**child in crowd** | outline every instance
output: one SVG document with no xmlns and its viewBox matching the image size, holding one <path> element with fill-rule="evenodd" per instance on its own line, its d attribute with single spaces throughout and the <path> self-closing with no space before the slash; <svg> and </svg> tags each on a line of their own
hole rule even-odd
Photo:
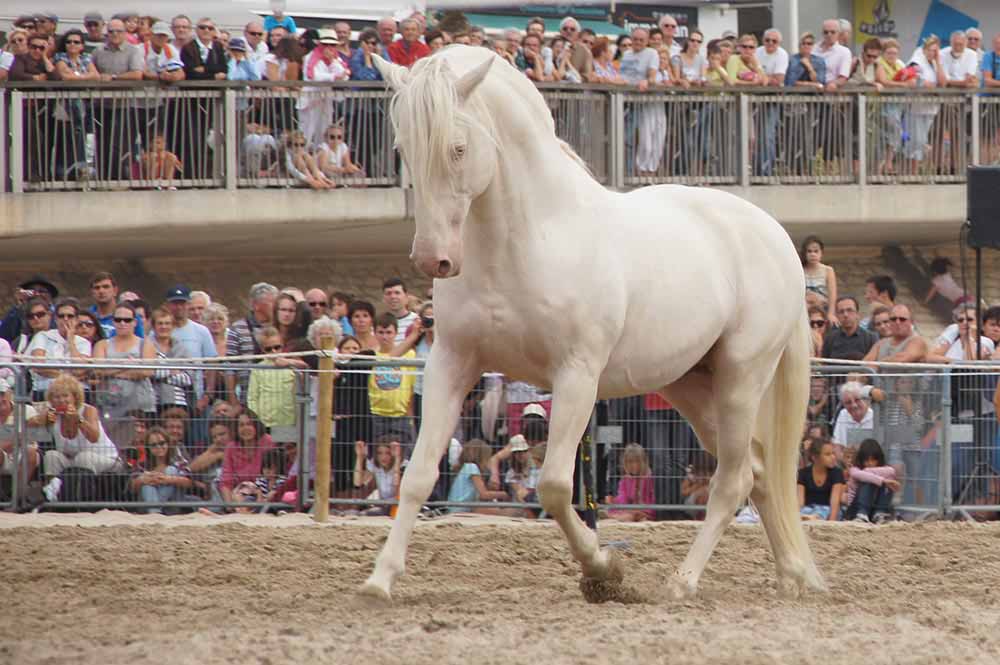
<svg viewBox="0 0 1000 665">
<path fill-rule="evenodd" d="M 182 500 L 186 489 L 191 488 L 192 482 L 186 461 L 178 452 L 165 430 L 159 427 L 153 427 L 148 430 L 145 443 L 146 459 L 144 465 L 135 467 L 130 484 L 131 491 L 143 501 L 153 503 L 164 503 Z M 163 509 L 159 507 L 146 508 L 147 513 L 164 513 Z"/>
<path fill-rule="evenodd" d="M 296 376 L 292 368 L 251 371 L 247 394 L 247 406 L 256 413 L 266 427 L 271 428 L 278 426 L 293 426 L 296 422 Z M 258 330 L 255 336 L 261 351 L 265 354 L 279 353 L 284 349 L 279 331 L 274 326 L 267 326 Z M 262 366 L 273 366 L 277 364 L 275 358 L 265 358 L 258 363 Z"/>
<path fill-rule="evenodd" d="M 809 423 L 806 428 L 806 431 L 802 440 L 799 468 L 803 468 L 811 464 L 811 449 L 813 441 L 818 440 L 829 440 L 829 432 L 826 426 L 814 423 Z"/>
<path fill-rule="evenodd" d="M 195 488 L 207 499 L 217 502 L 223 501 L 219 486 L 226 447 L 235 439 L 234 425 L 231 418 L 213 416 L 209 423 L 209 445 L 204 451 L 192 460 L 189 467 L 194 477 Z"/>
<path fill-rule="evenodd" d="M 398 498 L 402 464 L 402 449 L 399 441 L 392 440 L 390 435 L 379 437 L 373 460 L 367 457 L 367 446 L 364 441 L 357 441 L 355 445 L 355 455 L 356 459 L 353 480 L 354 487 L 364 496 L 370 499 L 393 500 Z M 386 515 L 395 515 L 395 507 L 385 506 L 376 506 L 369 510 L 369 514 Z"/>
<path fill-rule="evenodd" d="M 638 443 L 630 443 L 625 448 L 622 455 L 622 476 L 619 481 L 617 496 L 605 496 L 605 503 L 622 505 L 635 504 L 655 504 L 654 484 L 649 463 L 645 450 Z M 655 516 L 655 511 L 647 509 L 623 509 L 621 510 L 609 510 L 609 517 L 622 521 L 633 522 L 652 520 Z"/>
<path fill-rule="evenodd" d="M 711 478 L 716 468 L 716 459 L 702 449 L 693 453 L 690 464 L 686 470 L 686 476 L 681 485 L 681 494 L 686 505 L 707 506 Z M 689 511 L 688 514 L 694 519 L 703 520 L 705 516 L 704 511 Z"/>
<path fill-rule="evenodd" d="M 261 468 L 261 473 L 255 481 L 256 486 L 261 490 L 263 496 L 267 496 L 272 492 L 285 483 L 287 477 L 286 472 L 287 468 L 285 452 L 284 448 L 276 447 L 266 452 L 262 459 Z"/>
<path fill-rule="evenodd" d="M 345 130 L 342 125 L 330 125 L 324 134 L 326 141 L 319 146 L 318 165 L 321 171 L 330 178 L 338 178 L 346 176 L 356 176 L 360 178 L 365 177 L 362 168 L 351 160 L 350 149 L 344 140 Z"/>
<path fill-rule="evenodd" d="M 946 257 L 937 257 L 931 261 L 929 268 L 930 281 L 932 285 L 924 300 L 924 304 L 929 304 L 936 295 L 946 298 L 956 307 L 966 302 L 974 301 L 956 281 L 950 272 L 952 261 Z"/>
<path fill-rule="evenodd" d="M 307 144 L 304 134 L 296 130 L 285 133 L 285 164 L 288 175 L 303 184 L 313 189 L 321 190 L 332 189 L 336 187 L 335 183 L 327 178 L 318 168 L 315 158 L 306 149 Z"/>
<path fill-rule="evenodd" d="M 813 292 L 825 300 L 828 308 L 827 318 L 834 325 L 838 324 L 835 312 L 837 297 L 837 281 L 835 272 L 833 268 L 822 263 L 824 246 L 822 242 L 817 236 L 811 235 L 804 240 L 800 249 L 800 256 L 806 282 L 806 293 Z"/>
<path fill-rule="evenodd" d="M 513 500 L 520 502 L 535 502 L 535 492 L 537 485 L 537 479 L 536 468 L 530 454 L 530 448 L 524 436 L 519 434 L 510 439 L 511 451 L 511 460 L 507 471 L 504 476 L 504 484 Z"/>
<path fill-rule="evenodd" d="M 464 443 L 458 463 L 452 469 L 456 475 L 451 486 L 448 497 L 448 502 L 473 502 L 499 500 L 504 501 L 509 499 L 507 492 L 488 489 L 482 478 L 482 471 L 488 468 L 491 453 L 489 446 L 481 439 L 474 439 Z M 510 512 L 498 509 L 451 506 L 448 511 L 452 513 L 472 513 L 496 515 L 501 514 L 510 514 Z"/>
<path fill-rule="evenodd" d="M 182 162 L 176 155 L 166 149 L 166 141 L 163 133 L 157 133 L 153 140 L 151 150 L 142 152 L 141 161 L 143 172 L 143 179 L 155 181 L 158 188 L 165 188 L 171 190 L 177 190 L 173 184 L 174 178 L 182 174 Z"/>
<path fill-rule="evenodd" d="M 251 122 L 246 125 L 247 133 L 242 142 L 242 151 L 246 176 L 251 177 L 271 177 L 275 175 L 277 165 L 278 143 L 272 134 L 269 127 L 265 124 Z"/>
<path fill-rule="evenodd" d="M 891 502 L 893 494 L 899 491 L 901 485 L 896 478 L 896 471 L 894 467 L 887 465 L 885 455 L 878 441 L 869 438 L 862 441 L 853 460 L 853 464 L 848 467 L 849 473 L 845 502 L 847 506 L 846 519 L 860 522 L 882 524 L 891 520 Z"/>
<path fill-rule="evenodd" d="M 833 444 L 828 440 L 817 439 L 813 441 L 810 451 L 811 465 L 799 470 L 797 482 L 800 509 L 803 519 L 836 521 L 840 518 L 841 498 L 845 485 L 844 475 L 837 463 L 836 455 Z"/>
</svg>

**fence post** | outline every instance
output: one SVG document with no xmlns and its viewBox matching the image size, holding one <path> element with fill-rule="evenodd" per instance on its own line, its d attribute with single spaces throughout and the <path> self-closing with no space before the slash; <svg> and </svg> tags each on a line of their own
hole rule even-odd
<svg viewBox="0 0 1000 665">
<path fill-rule="evenodd" d="M 981 128 L 980 124 L 981 100 L 980 96 L 973 94 L 971 98 L 971 165 L 979 165 L 981 157 Z"/>
<path fill-rule="evenodd" d="M 237 190 L 238 164 L 237 144 L 238 140 L 236 113 L 236 90 L 227 88 L 224 92 L 223 112 L 224 116 L 224 130 L 223 134 L 224 144 L 224 173 L 225 189 L 229 191 Z"/>
<path fill-rule="evenodd" d="M 2 145 L 0 145 L 0 193 L 7 191 L 8 161 L 8 143 L 12 134 L 8 130 L 8 108 L 9 94 L 5 89 L 0 92 L 0 141 L 2 141 Z"/>
<path fill-rule="evenodd" d="M 609 97 L 609 161 L 610 165 L 608 183 L 610 187 L 619 189 L 625 186 L 625 140 L 624 119 L 625 107 L 623 94 L 619 92 L 610 92 Z"/>
<path fill-rule="evenodd" d="M 23 114 L 24 98 L 24 92 L 15 90 L 10 92 L 10 126 L 12 130 L 10 134 L 10 153 L 9 166 L 11 181 L 11 193 L 24 193 L 24 164 L 26 156 L 24 150 L 24 118 Z"/>
<path fill-rule="evenodd" d="M 296 456 L 298 464 L 298 489 L 296 501 L 296 512 L 303 512 L 305 502 L 307 501 L 309 488 L 309 478 L 311 472 L 309 450 L 309 406 L 311 402 L 311 396 L 309 388 L 309 377 L 308 373 L 298 372 L 296 376 L 297 432 L 296 436 L 298 441 Z"/>
<path fill-rule="evenodd" d="M 946 369 L 943 374 L 942 387 L 940 447 L 941 459 L 939 465 L 940 478 L 939 483 L 939 509 L 943 517 L 947 517 L 951 511 L 952 503 L 952 430 L 951 369 Z"/>
<path fill-rule="evenodd" d="M 739 117 L 740 123 L 739 136 L 740 148 L 739 152 L 740 158 L 740 168 L 739 175 L 741 187 L 749 187 L 751 174 L 750 163 L 750 141 L 751 127 L 750 104 L 750 96 L 746 94 L 739 94 Z"/>
<path fill-rule="evenodd" d="M 331 466 L 331 436 L 334 362 L 332 354 L 335 346 L 335 338 L 326 335 L 321 338 L 321 349 L 326 353 L 319 359 L 319 381 L 316 436 L 316 485 L 313 517 L 316 522 L 327 522 L 329 509 Z"/>
<path fill-rule="evenodd" d="M 857 159 L 858 167 L 857 181 L 859 186 L 864 188 L 867 184 L 867 96 L 863 93 L 859 92 L 856 96 L 857 101 L 858 127 Z"/>
<path fill-rule="evenodd" d="M 28 477 L 27 432 L 26 405 L 31 401 L 26 376 L 26 368 L 15 372 L 14 399 L 14 431 L 13 464 L 14 472 L 12 476 L 11 497 L 12 505 L 16 511 L 23 506 Z"/>
</svg>

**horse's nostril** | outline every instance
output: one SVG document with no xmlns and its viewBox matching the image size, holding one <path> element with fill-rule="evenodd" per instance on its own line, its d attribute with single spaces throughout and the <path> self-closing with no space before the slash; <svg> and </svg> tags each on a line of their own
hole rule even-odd
<svg viewBox="0 0 1000 665">
<path fill-rule="evenodd" d="M 440 260 L 438 266 L 437 273 L 439 277 L 446 277 L 450 274 L 451 270 L 451 262 L 447 260 Z"/>
</svg>

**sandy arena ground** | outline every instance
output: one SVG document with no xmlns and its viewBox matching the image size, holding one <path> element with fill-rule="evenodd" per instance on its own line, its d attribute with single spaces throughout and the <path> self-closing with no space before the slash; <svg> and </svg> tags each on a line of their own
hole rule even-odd
<svg viewBox="0 0 1000 665">
<path fill-rule="evenodd" d="M 397 585 L 392 606 L 374 606 L 359 600 L 353 590 L 366 576 L 388 529 L 388 521 L 335 519 L 327 526 L 312 525 L 307 517 L 143 517 L 107 512 L 84 516 L 0 514 L 1 588 L 5 596 L 0 613 L 0 664 L 62 663 L 238 665 L 342 664 L 534 663 L 540 665 L 682 663 L 861 663 L 865 665 L 923 663 L 995 664 L 1000 661 L 1000 593 L 992 587 L 1000 577 L 1000 526 L 940 523 L 867 528 L 850 525 L 812 525 L 809 535 L 832 592 L 792 601 L 777 598 L 770 555 L 760 527 L 735 525 L 728 530 L 706 572 L 700 596 L 687 602 L 667 601 L 663 582 L 688 549 L 696 524 L 600 525 L 601 539 L 629 541 L 627 580 L 643 603 L 590 605 L 581 598 L 578 572 L 555 525 L 453 517 L 417 525 L 407 574 Z"/>
</svg>

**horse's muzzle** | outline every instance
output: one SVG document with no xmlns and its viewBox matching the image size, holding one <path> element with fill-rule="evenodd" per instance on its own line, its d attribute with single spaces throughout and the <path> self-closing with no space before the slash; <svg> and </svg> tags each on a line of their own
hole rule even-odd
<svg viewBox="0 0 1000 665">
<path fill-rule="evenodd" d="M 417 267 L 421 272 L 429 277 L 436 279 L 445 279 L 457 276 L 460 271 L 460 267 L 447 257 L 437 257 L 433 256 L 426 258 L 419 258 L 412 256 L 411 257 Z"/>
</svg>

